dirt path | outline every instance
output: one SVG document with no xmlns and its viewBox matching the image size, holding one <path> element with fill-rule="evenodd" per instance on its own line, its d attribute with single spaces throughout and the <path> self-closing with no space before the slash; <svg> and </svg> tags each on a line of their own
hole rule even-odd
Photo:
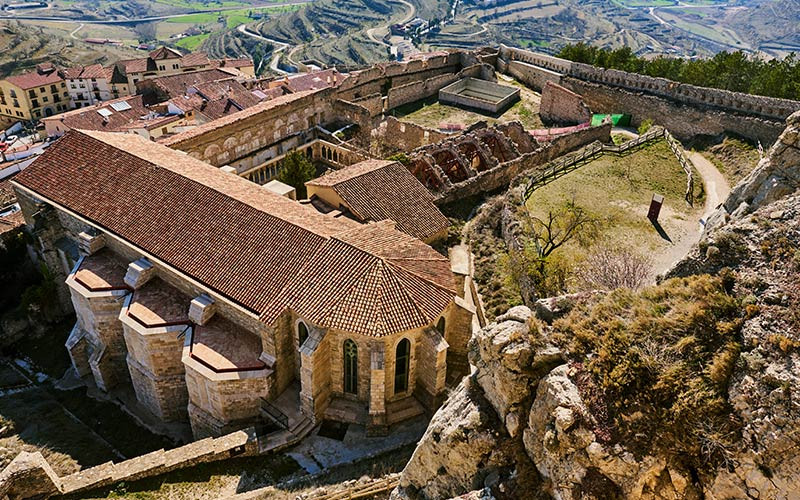
<svg viewBox="0 0 800 500">
<path fill-rule="evenodd" d="M 686 256 L 693 246 L 700 240 L 705 222 L 710 214 L 727 198 L 730 192 L 730 187 L 724 177 L 719 171 L 716 166 L 699 153 L 685 151 L 686 155 L 693 164 L 703 183 L 705 194 L 705 203 L 699 222 L 691 219 L 686 221 L 685 230 L 667 250 L 655 256 L 653 264 L 653 278 L 659 274 L 663 274 L 671 268 L 678 261 Z"/>
</svg>

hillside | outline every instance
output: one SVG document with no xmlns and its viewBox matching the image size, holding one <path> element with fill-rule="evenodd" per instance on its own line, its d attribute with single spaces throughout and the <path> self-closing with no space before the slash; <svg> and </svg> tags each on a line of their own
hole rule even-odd
<svg viewBox="0 0 800 500">
<path fill-rule="evenodd" d="M 73 40 L 60 36 L 47 28 L 27 26 L 15 21 L 2 21 L 0 25 L 0 76 L 4 76 L 30 69 L 42 62 L 51 62 L 60 66 L 67 67 L 80 64 L 85 65 L 96 63 L 107 64 L 123 58 L 137 57 L 137 53 L 131 49 L 109 46 L 88 46 L 84 44 L 76 44 Z"/>
<path fill-rule="evenodd" d="M 709 219 L 704 237 L 660 284 L 637 292 L 621 289 L 539 300 L 532 307 L 516 306 L 474 335 L 470 343 L 470 362 L 475 368 L 437 412 L 404 471 L 393 499 L 449 498 L 472 491 L 470 498 L 581 498 L 585 499 L 660 498 L 788 498 L 800 488 L 798 474 L 796 386 L 800 378 L 797 359 L 800 342 L 800 218 L 800 154 L 800 112 L 788 119 L 788 127 L 760 165 L 734 188 L 726 203 Z"/>
</svg>

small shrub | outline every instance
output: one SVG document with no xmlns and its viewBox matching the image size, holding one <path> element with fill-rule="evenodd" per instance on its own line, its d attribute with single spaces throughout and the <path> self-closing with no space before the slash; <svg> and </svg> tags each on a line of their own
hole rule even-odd
<svg viewBox="0 0 800 500">
<path fill-rule="evenodd" d="M 638 132 L 641 136 L 642 135 L 646 133 L 651 129 L 654 124 L 654 123 L 653 119 L 647 118 L 641 122 L 638 128 Z"/>
</svg>

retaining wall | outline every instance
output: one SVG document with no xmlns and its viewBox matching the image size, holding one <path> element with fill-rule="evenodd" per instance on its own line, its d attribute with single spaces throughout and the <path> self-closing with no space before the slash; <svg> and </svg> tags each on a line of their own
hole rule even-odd
<svg viewBox="0 0 800 500">
<path fill-rule="evenodd" d="M 546 81 L 542 94 L 540 108 L 540 116 L 544 121 L 566 124 L 577 124 L 589 122 L 592 116 L 592 112 L 580 95 L 573 92 L 556 83 Z"/>
</svg>

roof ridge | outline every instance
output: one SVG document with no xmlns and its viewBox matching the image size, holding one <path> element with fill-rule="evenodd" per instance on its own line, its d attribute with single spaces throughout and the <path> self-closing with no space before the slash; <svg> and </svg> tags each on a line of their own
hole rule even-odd
<svg viewBox="0 0 800 500">
<path fill-rule="evenodd" d="M 414 307 L 421 318 L 422 318 L 426 321 L 430 320 L 422 307 L 418 303 L 413 296 L 404 285 L 399 278 L 394 272 L 390 273 L 391 278 L 395 281 L 396 289 L 401 291 L 407 298 Z M 387 262 L 384 262 L 384 265 L 389 268 L 391 267 L 391 263 Z"/>
<path fill-rule="evenodd" d="M 442 290 L 449 292 L 457 293 L 457 291 L 448 288 L 426 277 L 421 275 L 416 272 L 405 267 L 397 263 L 392 260 L 387 261 L 392 265 L 398 268 L 402 271 L 406 273 L 410 274 Z"/>
</svg>

